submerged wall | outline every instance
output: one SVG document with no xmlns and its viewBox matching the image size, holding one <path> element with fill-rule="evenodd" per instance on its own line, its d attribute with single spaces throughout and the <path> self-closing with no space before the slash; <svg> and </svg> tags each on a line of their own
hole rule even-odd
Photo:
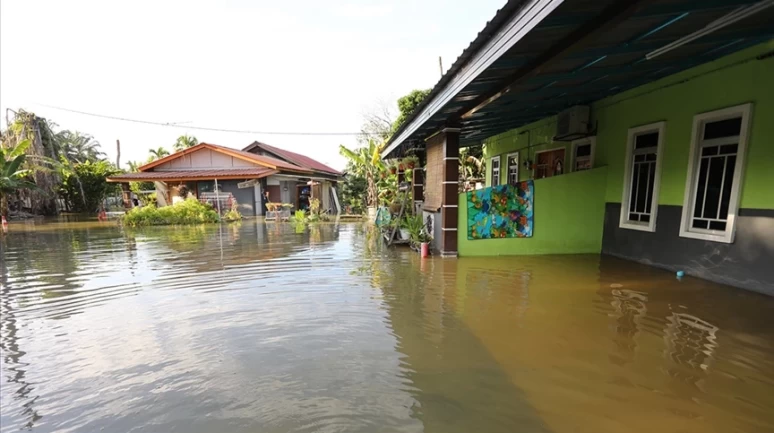
<svg viewBox="0 0 774 433">
<path fill-rule="evenodd" d="M 535 180 L 534 185 L 534 215 L 533 236 L 529 238 L 514 238 L 469 240 L 467 236 L 467 198 L 465 193 L 459 195 L 458 240 L 458 255 L 463 256 L 556 254 L 599 253 L 602 245 L 602 233 L 605 208 L 605 187 L 608 170 L 604 167 L 550 178 Z"/>
</svg>

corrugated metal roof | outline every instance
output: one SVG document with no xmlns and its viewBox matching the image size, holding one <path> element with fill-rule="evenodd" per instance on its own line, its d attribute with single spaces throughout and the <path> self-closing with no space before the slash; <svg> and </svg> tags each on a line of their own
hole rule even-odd
<svg viewBox="0 0 774 433">
<path fill-rule="evenodd" d="M 139 167 L 140 172 L 145 172 L 151 170 L 160 165 L 176 159 L 188 154 L 204 149 L 208 149 L 245 160 L 249 162 L 253 162 L 263 167 L 275 168 L 299 173 L 311 174 L 311 170 L 299 166 L 279 159 L 255 154 L 223 146 L 207 143 L 200 143 L 200 144 L 172 154 Z"/>
<path fill-rule="evenodd" d="M 249 152 L 253 149 L 259 148 L 279 156 L 287 160 L 304 168 L 312 170 L 340 176 L 342 173 L 307 156 L 269 145 L 261 142 L 256 141 L 242 150 L 248 152 Z"/>
<path fill-rule="evenodd" d="M 536 23 L 519 21 L 522 14 L 556 3 L 551 0 L 511 0 L 494 17 L 432 90 L 430 94 L 391 138 L 385 156 L 422 144 L 423 140 L 446 126 L 461 128 L 460 144 L 464 146 L 480 143 L 483 139 L 555 114 L 574 105 L 588 104 L 767 41 L 774 37 L 774 6 L 691 41 L 668 53 L 647 59 L 646 55 L 700 29 L 739 8 L 755 4 L 757 0 L 662 0 L 625 2 L 609 0 L 564 0 Z M 507 42 L 511 48 L 495 52 L 486 48 L 498 40 Z M 488 63 L 477 61 L 484 54 Z M 461 77 L 475 77 L 460 83 Z"/>
<path fill-rule="evenodd" d="M 232 179 L 237 178 L 243 178 L 247 179 L 262 178 L 280 172 L 277 170 L 262 167 L 250 168 L 217 169 L 197 170 L 159 171 L 152 171 L 129 173 L 121 174 L 109 177 L 108 181 L 114 182 L 145 181 L 162 181 L 166 180 L 199 179 L 203 180 L 228 178 Z"/>
</svg>

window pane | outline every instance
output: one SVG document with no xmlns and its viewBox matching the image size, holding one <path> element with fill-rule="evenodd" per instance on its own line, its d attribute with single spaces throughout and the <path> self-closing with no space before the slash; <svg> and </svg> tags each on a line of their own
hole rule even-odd
<svg viewBox="0 0 774 433">
<path fill-rule="evenodd" d="M 700 217 L 704 200 L 705 185 L 707 176 L 707 171 L 709 160 L 705 158 L 701 160 L 697 186 L 696 190 L 696 194 L 694 210 L 694 217 Z"/>
<path fill-rule="evenodd" d="M 650 153 L 646 155 L 645 156 L 645 161 L 656 161 L 657 157 L 656 153 Z"/>
<path fill-rule="evenodd" d="M 576 157 L 586 156 L 590 156 L 591 152 L 591 145 L 589 144 L 583 144 L 585 145 L 580 145 L 576 147 Z"/>
<path fill-rule="evenodd" d="M 637 212 L 646 212 L 646 204 L 648 193 L 650 186 L 649 181 L 650 183 L 648 167 L 651 164 L 644 164 L 640 166 L 639 174 L 639 181 L 637 187 L 637 199 L 636 208 L 635 208 Z"/>
<path fill-rule="evenodd" d="M 635 137 L 635 144 L 634 149 L 640 149 L 652 147 L 656 147 L 658 143 L 658 132 L 652 132 L 650 133 L 643 134 Z"/>
<path fill-rule="evenodd" d="M 639 164 L 634 164 L 633 169 L 632 180 L 630 185 L 629 206 L 629 211 L 634 213 L 635 209 L 636 193 L 637 189 L 636 188 L 638 183 L 639 175 Z"/>
<path fill-rule="evenodd" d="M 710 158 L 706 195 L 703 216 L 705 218 L 716 218 L 718 210 L 725 163 L 725 158 L 721 157 Z"/>
<path fill-rule="evenodd" d="M 643 222 L 649 222 L 650 220 L 650 215 L 641 215 L 640 221 Z"/>
<path fill-rule="evenodd" d="M 639 155 L 635 155 L 634 158 L 634 162 L 644 162 L 646 159 L 646 155 L 641 154 Z"/>
<path fill-rule="evenodd" d="M 720 219 L 727 219 L 731 194 L 731 190 L 733 185 L 733 177 L 735 169 L 736 160 L 736 156 L 732 155 L 726 158 L 726 170 L 721 199 L 720 211 L 718 217 Z"/>
<path fill-rule="evenodd" d="M 741 128 L 741 117 L 730 119 L 707 123 L 705 126 L 704 135 L 704 139 L 710 139 L 733 136 L 739 135 Z"/>
<path fill-rule="evenodd" d="M 727 223 L 725 222 L 724 222 L 713 221 L 709 223 L 709 229 L 714 230 L 723 230 L 723 232 L 726 228 Z"/>
<path fill-rule="evenodd" d="M 708 221 L 698 220 L 694 220 L 693 225 L 694 228 L 707 229 L 708 225 Z"/>
<path fill-rule="evenodd" d="M 720 146 L 719 154 L 733 154 L 737 153 L 738 148 L 738 144 L 729 144 L 727 145 Z"/>
<path fill-rule="evenodd" d="M 708 156 L 717 155 L 719 147 L 717 146 L 710 146 L 702 148 L 702 152 L 701 155 L 704 156 Z"/>
<path fill-rule="evenodd" d="M 650 179 L 648 192 L 647 196 L 646 207 L 646 212 L 651 214 L 652 201 L 654 190 L 655 175 L 656 165 L 654 162 L 649 164 L 649 179 Z"/>
<path fill-rule="evenodd" d="M 639 215 L 634 213 L 630 213 L 629 216 L 629 220 L 632 221 L 639 221 Z"/>
</svg>

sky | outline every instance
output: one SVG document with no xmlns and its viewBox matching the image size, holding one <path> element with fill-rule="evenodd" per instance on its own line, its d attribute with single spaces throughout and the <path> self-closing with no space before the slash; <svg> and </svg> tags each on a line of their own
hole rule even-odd
<svg viewBox="0 0 774 433">
<path fill-rule="evenodd" d="M 240 149 L 256 140 L 307 155 L 338 169 L 346 163 L 338 153 L 338 145 L 356 146 L 356 136 L 302 136 L 261 134 L 257 132 L 358 132 L 365 112 L 387 103 L 397 112 L 396 99 L 416 88 L 430 88 L 440 79 L 439 55 L 446 70 L 506 0 L 483 0 L 472 2 L 431 0 L 361 1 L 166 1 L 1 0 L 0 5 L 0 105 L 4 128 L 6 108 L 28 110 L 57 123 L 60 129 L 76 130 L 94 136 L 111 161 L 116 159 L 116 139 L 121 140 L 122 168 L 127 160 L 146 160 L 149 149 L 163 146 L 170 150 L 177 137 L 188 132 L 199 140 Z M 171 124 L 175 126 L 160 126 L 100 118 L 57 109 L 53 107 L 117 117 Z M 254 133 L 238 133 L 195 130 L 191 127 L 235 129 Z"/>
</svg>

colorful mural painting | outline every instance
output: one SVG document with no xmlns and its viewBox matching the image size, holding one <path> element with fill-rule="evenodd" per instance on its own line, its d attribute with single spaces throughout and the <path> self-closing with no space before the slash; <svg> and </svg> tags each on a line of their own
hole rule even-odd
<svg viewBox="0 0 774 433">
<path fill-rule="evenodd" d="M 513 185 L 500 185 L 467 192 L 467 201 L 468 217 L 467 221 L 468 239 L 514 238 L 532 237 L 533 217 L 534 183 L 530 180 Z"/>
</svg>

